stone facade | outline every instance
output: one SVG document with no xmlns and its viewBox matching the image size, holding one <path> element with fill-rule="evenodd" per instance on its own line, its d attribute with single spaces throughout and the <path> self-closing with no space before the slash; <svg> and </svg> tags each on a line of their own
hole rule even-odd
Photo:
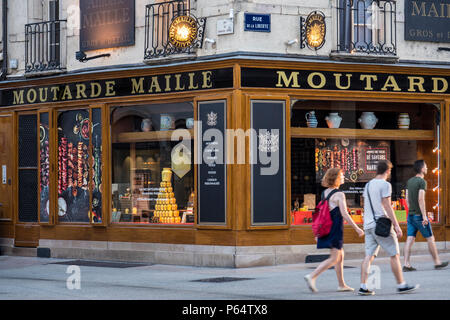
<svg viewBox="0 0 450 320">
<path fill-rule="evenodd" d="M 263 54 L 303 56 L 314 58 L 329 59 L 330 55 L 337 47 L 335 30 L 337 12 L 336 8 L 337 0 L 296 1 L 292 0 L 191 0 L 191 13 L 198 17 L 207 17 L 205 37 L 216 41 L 212 44 L 205 42 L 202 49 L 197 49 L 196 56 L 201 57 L 228 54 L 236 52 L 245 52 Z M 145 7 L 152 0 L 136 0 L 135 25 L 135 46 L 121 47 L 91 51 L 87 52 L 88 56 L 109 52 L 112 56 L 81 63 L 75 59 L 75 52 L 79 50 L 79 0 L 65 0 L 60 2 L 60 19 L 67 20 L 64 32 L 66 36 L 65 43 L 66 72 L 75 72 L 80 69 L 91 68 L 97 68 L 135 64 L 143 64 L 145 29 Z M 18 61 L 18 69 L 9 69 L 10 78 L 20 77 L 24 75 L 24 65 L 25 39 L 24 24 L 48 20 L 48 0 L 27 0 L 25 1 L 8 1 L 8 60 L 14 59 Z M 437 50 L 443 43 L 404 41 L 404 1 L 397 1 L 397 33 L 397 55 L 401 62 L 424 62 L 441 63 L 450 61 L 450 52 Z M 299 20 L 301 15 L 305 17 L 313 10 L 321 10 L 326 15 L 327 31 L 325 45 L 319 50 L 315 51 L 307 48 L 300 49 L 298 43 L 288 46 L 285 42 L 295 39 L 299 39 Z M 271 13 L 271 33 L 244 31 L 244 12 L 255 13 Z M 217 35 L 217 20 L 230 17 L 230 9 L 234 9 L 234 34 Z M 145 61 L 151 65 L 160 61 Z"/>
</svg>

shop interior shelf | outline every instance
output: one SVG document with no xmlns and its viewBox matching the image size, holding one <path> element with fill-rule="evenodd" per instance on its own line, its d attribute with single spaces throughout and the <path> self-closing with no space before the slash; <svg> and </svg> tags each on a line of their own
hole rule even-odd
<svg viewBox="0 0 450 320">
<path fill-rule="evenodd" d="M 396 129 L 392 130 L 382 129 L 356 129 L 334 128 L 315 128 L 293 127 L 291 129 L 291 138 L 349 138 L 377 140 L 434 140 L 434 130 L 408 130 Z"/>
<path fill-rule="evenodd" d="M 136 142 L 159 141 L 170 141 L 173 134 L 175 130 L 169 130 L 165 131 L 161 131 L 139 132 L 127 132 L 119 133 L 115 135 L 113 133 L 113 143 L 132 143 Z M 186 129 L 190 132 L 190 137 L 193 138 L 194 136 L 194 129 Z"/>
</svg>

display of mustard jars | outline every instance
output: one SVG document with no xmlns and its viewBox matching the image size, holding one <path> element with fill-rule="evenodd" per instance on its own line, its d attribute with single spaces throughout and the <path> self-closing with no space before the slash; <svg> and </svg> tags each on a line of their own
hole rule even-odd
<svg viewBox="0 0 450 320">
<path fill-rule="evenodd" d="M 171 210 L 177 210 L 177 204 L 172 204 L 171 206 Z"/>
<path fill-rule="evenodd" d="M 171 180 L 172 172 L 170 168 L 164 168 L 162 172 L 162 181 L 165 182 L 170 182 Z"/>
<path fill-rule="evenodd" d="M 169 198 L 171 199 L 174 198 L 174 193 L 173 192 L 169 192 L 171 193 L 167 193 L 169 194 Z"/>
<path fill-rule="evenodd" d="M 175 223 L 175 218 L 174 217 L 170 217 L 170 223 Z"/>
<path fill-rule="evenodd" d="M 181 217 L 177 216 L 175 218 L 175 223 L 181 223 Z"/>
<path fill-rule="evenodd" d="M 170 204 L 175 204 L 176 203 L 176 199 L 175 198 L 171 198 L 170 200 Z"/>
<path fill-rule="evenodd" d="M 172 187 L 168 187 L 167 190 L 167 192 L 171 193 L 172 191 L 173 193 L 173 188 Z"/>
<path fill-rule="evenodd" d="M 175 216 L 179 216 L 179 211 L 177 210 L 175 210 L 174 213 Z"/>
</svg>

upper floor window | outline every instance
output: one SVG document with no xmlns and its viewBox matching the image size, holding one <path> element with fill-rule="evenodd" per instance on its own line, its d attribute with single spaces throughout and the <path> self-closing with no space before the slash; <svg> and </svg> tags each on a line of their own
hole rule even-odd
<svg viewBox="0 0 450 320">
<path fill-rule="evenodd" d="M 337 52 L 362 53 L 381 55 L 396 55 L 396 5 L 395 1 L 367 0 L 337 0 Z"/>
</svg>

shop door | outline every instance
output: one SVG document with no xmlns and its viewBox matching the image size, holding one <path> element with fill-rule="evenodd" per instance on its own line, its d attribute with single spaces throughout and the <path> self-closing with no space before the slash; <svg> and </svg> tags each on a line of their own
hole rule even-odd
<svg viewBox="0 0 450 320">
<path fill-rule="evenodd" d="M 13 136 L 12 125 L 12 114 L 0 114 L 0 167 L 1 171 L 0 192 L 0 221 L 11 221 L 13 216 L 12 203 L 13 205 L 12 196 L 12 166 L 13 162 L 12 141 L 11 137 Z"/>
<path fill-rule="evenodd" d="M 18 115 L 18 173 L 17 177 L 18 189 L 17 195 L 18 213 L 18 218 L 15 227 L 15 246 L 37 247 L 39 240 L 38 207 L 38 137 L 38 117 L 37 113 L 24 113 Z"/>
</svg>

